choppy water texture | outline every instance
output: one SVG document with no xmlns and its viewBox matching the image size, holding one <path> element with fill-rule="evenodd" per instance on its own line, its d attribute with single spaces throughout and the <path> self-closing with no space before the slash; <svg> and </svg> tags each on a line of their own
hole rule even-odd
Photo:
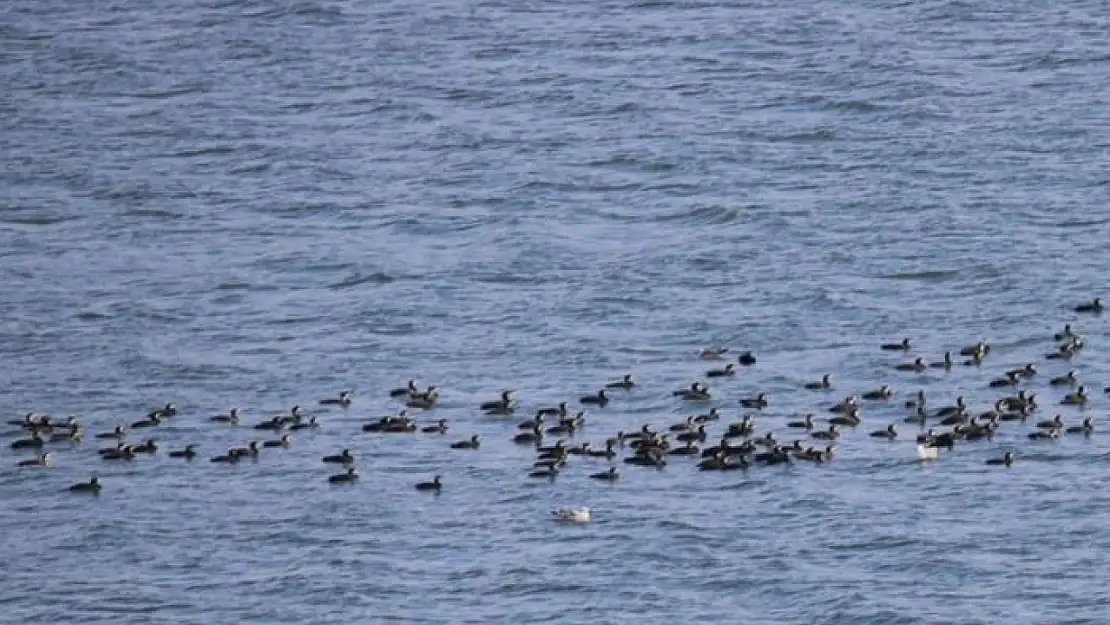
<svg viewBox="0 0 1110 625">
<path fill-rule="evenodd" d="M 206 457 L 259 435 L 204 422 L 234 404 L 249 408 L 248 423 L 351 387 L 357 399 L 350 411 L 323 411 L 321 432 L 296 436 L 293 449 L 229 468 L 157 457 L 117 468 L 93 459 L 96 442 L 61 450 L 49 471 L 12 470 L 21 453 L 0 451 L 0 621 L 7 623 L 517 623 L 746 622 L 759 623 L 1103 623 L 1108 611 L 1106 435 L 1034 446 L 1013 423 L 995 441 L 961 445 L 928 467 L 914 462 L 913 442 L 874 442 L 865 433 L 902 416 L 900 399 L 922 387 L 940 404 L 963 392 L 980 409 L 997 396 L 985 383 L 1009 365 L 1038 361 L 1043 378 L 1030 384 L 1051 405 L 1061 396 L 1043 380 L 1070 367 L 1042 360 L 1073 304 L 1109 290 L 1108 121 L 1110 114 L 1110 18 L 1098 2 L 299 2 L 87 2 L 11 0 L 0 5 L 0 405 L 6 420 L 30 410 L 80 414 L 91 432 L 130 422 L 169 400 L 184 413 L 155 433 L 167 448 L 196 441 Z M 772 400 L 757 423 L 782 433 L 786 417 L 889 382 L 899 391 L 897 406 L 866 406 L 861 431 L 847 433 L 832 464 L 704 474 L 679 457 L 661 472 L 621 466 L 623 480 L 610 488 L 586 478 L 605 463 L 576 461 L 552 486 L 523 476 L 533 454 L 507 442 L 517 420 L 483 417 L 473 408 L 505 386 L 520 389 L 525 408 L 575 398 L 628 371 L 643 387 L 589 414 L 588 439 L 695 413 L 668 395 L 705 371 L 694 350 L 712 342 L 755 351 L 759 364 L 713 389 L 729 421 L 742 416 L 736 399 L 762 389 Z M 434 415 L 451 421 L 447 437 L 362 435 L 358 425 L 397 408 L 383 393 L 411 376 L 445 389 Z M 996 346 L 984 367 L 921 377 L 894 372 L 878 343 L 906 335 L 930 358 L 986 335 Z M 1071 366 L 1098 391 L 1088 412 L 1105 429 L 1106 320 L 1082 318 L 1088 348 Z M 319 455 L 352 447 L 364 479 L 354 488 L 329 488 Z M 593 524 L 557 527 L 547 514 L 552 505 L 592 505 Z M 60 492 L 95 470 L 106 484 L 98 499 Z M 412 485 L 440 471 L 447 486 L 440 497 L 421 496 Z M 802 394 L 800 384 L 832 370 L 835 391 Z M 1020 458 L 1010 470 L 987 470 L 982 461 L 1013 448 Z M 445 449 L 473 432 L 486 437 L 479 452 Z"/>
</svg>

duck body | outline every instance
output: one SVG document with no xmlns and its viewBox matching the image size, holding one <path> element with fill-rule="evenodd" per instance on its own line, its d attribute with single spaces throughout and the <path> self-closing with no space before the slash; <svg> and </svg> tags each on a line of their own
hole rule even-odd
<svg viewBox="0 0 1110 625">
<path fill-rule="evenodd" d="M 333 475 L 329 476 L 328 481 L 330 483 L 336 484 L 347 483 L 353 483 L 357 481 L 359 477 L 357 470 L 353 468 L 349 468 L 345 473 Z"/>
<path fill-rule="evenodd" d="M 500 399 L 493 401 L 489 401 L 481 403 L 479 408 L 489 414 L 510 414 L 515 410 L 516 402 L 512 396 L 514 391 L 510 390 L 502 391 Z"/>
<path fill-rule="evenodd" d="M 327 463 L 349 464 L 353 463 L 355 459 L 349 449 L 343 449 L 341 453 L 322 457 L 322 462 Z"/>
<path fill-rule="evenodd" d="M 825 390 L 831 388 L 831 377 L 829 374 L 825 374 L 820 381 L 809 382 L 804 385 L 804 388 L 810 390 Z"/>
<path fill-rule="evenodd" d="M 1104 309 L 1104 307 L 1101 298 L 1097 297 L 1090 302 L 1087 302 L 1077 305 L 1074 310 L 1080 313 L 1101 313 Z"/>
<path fill-rule="evenodd" d="M 740 400 L 741 405 L 748 408 L 759 409 L 765 408 L 768 404 L 765 393 L 758 393 L 755 397 L 749 398 L 745 398 Z"/>
<path fill-rule="evenodd" d="M 71 492 L 90 493 L 98 494 L 101 489 L 101 484 L 96 476 L 93 476 L 89 482 L 80 483 L 70 486 L 68 490 Z"/>
<path fill-rule="evenodd" d="M 889 440 L 893 440 L 897 438 L 897 432 L 894 424 L 890 424 L 884 429 L 871 432 L 870 436 L 874 438 L 883 438 Z"/>
<path fill-rule="evenodd" d="M 580 403 L 584 404 L 601 406 L 605 406 L 609 401 L 608 395 L 604 389 L 600 389 L 595 395 L 587 395 L 580 398 Z"/>
<path fill-rule="evenodd" d="M 320 405 L 337 405 L 345 408 L 350 406 L 353 399 L 351 391 L 342 391 L 337 398 L 328 398 L 320 400 Z"/>
<path fill-rule="evenodd" d="M 172 458 L 182 458 L 191 460 L 196 456 L 195 445 L 189 444 L 184 449 L 172 451 L 167 455 Z"/>
<path fill-rule="evenodd" d="M 630 374 L 626 374 L 623 379 L 615 382 L 608 383 L 605 387 L 609 389 L 617 389 L 630 390 L 636 385 Z"/>
<path fill-rule="evenodd" d="M 453 443 L 450 446 L 451 449 L 478 449 L 480 445 L 480 437 L 477 435 L 473 435 L 470 439 Z"/>
<path fill-rule="evenodd" d="M 865 400 L 880 401 L 888 399 L 892 396 L 893 392 L 889 386 L 883 385 L 878 389 L 864 393 L 860 396 Z"/>
<path fill-rule="evenodd" d="M 1014 454 L 1011 452 L 1006 452 L 1002 458 L 995 458 L 987 460 L 986 463 L 988 465 L 1000 465 L 1009 467 L 1013 465 L 1014 461 Z"/>
<path fill-rule="evenodd" d="M 895 343 L 887 343 L 880 346 L 882 350 L 889 351 L 907 351 L 911 349 L 910 338 L 904 338 L 901 342 Z"/>
<path fill-rule="evenodd" d="M 49 467 L 51 459 L 49 453 L 43 453 L 34 459 L 21 461 L 17 463 L 17 467 Z"/>
<path fill-rule="evenodd" d="M 588 523 L 591 519 L 591 510 L 587 507 L 582 507 L 578 508 L 557 508 L 552 510 L 552 515 L 558 520 L 565 523 L 575 523 L 573 524 Z"/>
<path fill-rule="evenodd" d="M 922 358 L 917 358 L 912 362 L 899 364 L 894 366 L 895 369 L 900 371 L 923 372 L 927 368 Z"/>
<path fill-rule="evenodd" d="M 722 369 L 714 369 L 710 370 L 706 373 L 707 377 L 715 378 L 722 377 L 732 377 L 735 373 L 734 364 L 729 363 Z"/>
</svg>

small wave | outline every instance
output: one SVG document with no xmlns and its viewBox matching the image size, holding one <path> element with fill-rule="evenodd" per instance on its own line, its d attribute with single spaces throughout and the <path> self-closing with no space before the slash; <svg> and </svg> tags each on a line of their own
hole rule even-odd
<svg viewBox="0 0 1110 625">
<path fill-rule="evenodd" d="M 77 216 L 57 215 L 30 215 L 24 216 L 14 215 L 0 217 L 0 223 L 16 225 L 37 226 L 59 224 L 79 218 Z"/>
<path fill-rule="evenodd" d="M 691 211 L 686 211 L 658 217 L 654 221 L 662 222 L 681 221 L 695 224 L 718 225 L 723 225 L 735 222 L 740 217 L 737 209 L 714 205 L 697 208 Z"/>
<path fill-rule="evenodd" d="M 826 102 L 822 108 L 825 110 L 851 112 L 868 113 L 880 110 L 882 106 L 863 100 L 847 100 L 843 101 L 834 101 Z"/>
<path fill-rule="evenodd" d="M 335 290 L 340 290 L 360 285 L 366 283 L 386 284 L 397 280 L 385 273 L 379 272 L 375 272 L 367 275 L 354 274 L 338 282 L 328 285 L 328 288 Z"/>
<path fill-rule="evenodd" d="M 174 158 L 181 157 L 187 158 L 227 154 L 235 152 L 236 148 L 230 145 L 224 144 L 218 144 L 205 147 L 196 147 L 185 149 L 167 155 Z"/>
<path fill-rule="evenodd" d="M 960 271 L 956 270 L 924 270 L 920 271 L 916 271 L 898 272 L 885 275 L 881 278 L 889 280 L 914 281 L 933 282 L 942 282 L 959 276 Z"/>
<path fill-rule="evenodd" d="M 766 139 L 772 142 L 819 142 L 832 140 L 836 138 L 836 133 L 834 129 L 826 126 L 822 126 L 813 129 L 785 134 L 777 134 L 768 136 Z"/>
<path fill-rule="evenodd" d="M 73 317 L 77 320 L 82 321 L 96 321 L 110 319 L 111 315 L 93 311 L 84 311 L 77 314 Z"/>
</svg>

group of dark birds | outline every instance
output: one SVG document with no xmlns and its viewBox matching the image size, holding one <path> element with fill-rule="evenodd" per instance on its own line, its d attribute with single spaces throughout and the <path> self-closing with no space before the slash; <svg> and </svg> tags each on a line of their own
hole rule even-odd
<svg viewBox="0 0 1110 625">
<path fill-rule="evenodd" d="M 641 387 L 629 374 L 580 397 L 573 409 L 570 401 L 526 411 L 531 417 L 517 424 L 516 432 L 509 435 L 513 443 L 534 448 L 536 456 L 527 476 L 554 481 L 576 457 L 609 462 L 608 469 L 588 472 L 591 479 L 611 483 L 621 478 L 616 463 L 662 469 L 670 457 L 687 456 L 697 459 L 697 469 L 704 471 L 744 470 L 752 466 L 804 462 L 825 463 L 833 458 L 840 438 L 862 424 L 865 404 L 889 404 L 897 392 L 888 384 L 822 406 L 822 418 L 812 413 L 789 418 L 782 426 L 796 434 L 791 441 L 780 440 L 773 429 L 767 429 L 753 416 L 772 404 L 767 392 L 740 398 L 739 407 L 755 412 L 727 425 L 719 436 L 711 436 L 708 429 L 724 417 L 716 406 L 656 431 L 649 423 L 634 431 L 619 431 L 596 446 L 589 441 L 569 443 L 587 428 L 586 408 L 600 410 Z M 902 402 L 907 414 L 899 422 L 917 427 L 918 453 L 922 459 L 936 458 L 938 449 L 952 450 L 957 443 L 991 438 L 1007 422 L 1026 423 L 1041 407 L 1037 394 L 1026 388 L 1042 375 L 1034 363 L 1014 364 L 987 385 L 1004 393 L 984 409 L 975 411 L 961 395 L 950 405 L 935 407 L 922 389 Z M 84 427 L 75 416 L 59 421 L 33 412 L 8 422 L 20 437 L 9 445 L 12 450 L 37 454 L 15 464 L 22 469 L 51 467 L 51 448 L 77 447 L 86 439 Z M 445 435 L 449 428 L 446 419 L 417 420 L 409 411 L 434 416 L 441 390 L 434 385 L 421 389 L 412 381 L 389 392 L 389 397 L 405 406 L 397 412 L 361 425 L 364 433 L 385 435 L 414 434 Z M 96 451 L 102 462 L 128 462 L 160 451 L 157 438 L 139 436 L 181 416 L 172 402 L 154 410 L 136 422 L 94 434 L 91 438 L 111 444 Z M 270 433 L 274 438 L 229 449 L 208 459 L 213 463 L 231 465 L 258 458 L 264 450 L 289 448 L 293 432 L 311 432 L 322 426 L 317 417 L 308 415 L 296 405 L 288 413 L 276 415 L 250 426 L 256 431 Z M 984 339 L 931 361 L 915 356 L 911 339 L 879 345 L 882 351 L 906 356 L 890 368 L 900 373 L 949 372 L 959 367 L 981 367 L 992 353 L 992 346 Z M 1095 431 L 1092 417 L 1070 426 L 1059 413 L 1050 418 L 1035 420 L 1028 440 L 1053 440 L 1067 434 L 1089 436 Z M 755 367 L 757 358 L 749 351 L 732 357 L 726 347 L 701 349 L 699 359 L 729 362 L 705 372 L 705 377 L 723 382 L 737 375 L 737 367 Z M 1048 389 L 1065 389 L 1054 404 L 1086 408 L 1092 397 L 1074 369 L 1049 378 Z M 1083 351 L 1085 339 L 1068 324 L 1052 336 L 1055 347 L 1044 355 L 1047 362 L 1068 362 Z M 343 468 L 327 478 L 331 484 L 355 483 L 359 478 L 355 455 L 347 448 L 321 458 L 321 462 Z M 523 410 L 514 390 L 507 390 L 476 407 L 487 416 L 509 419 Z M 674 400 L 696 404 L 715 399 L 708 385 L 699 380 L 671 392 Z M 242 412 L 238 408 L 206 418 L 212 424 L 241 425 Z M 476 434 L 448 444 L 455 451 L 480 450 L 482 438 Z M 901 437 L 897 421 L 870 432 L 871 438 L 893 440 Z M 166 454 L 171 458 L 192 461 L 198 457 L 197 445 L 189 443 Z M 319 403 L 347 410 L 355 400 L 349 390 Z M 800 385 L 808 391 L 832 391 L 832 374 Z M 99 493 L 103 483 L 94 475 L 89 481 L 71 485 L 69 491 Z M 440 475 L 414 485 L 416 490 L 438 493 L 444 486 Z M 1103 305 L 1099 298 L 1073 308 L 1078 313 L 1102 313 Z M 1011 466 L 1017 458 L 1013 451 L 987 461 L 991 465 Z M 127 440 L 135 432 L 135 443 Z"/>
</svg>

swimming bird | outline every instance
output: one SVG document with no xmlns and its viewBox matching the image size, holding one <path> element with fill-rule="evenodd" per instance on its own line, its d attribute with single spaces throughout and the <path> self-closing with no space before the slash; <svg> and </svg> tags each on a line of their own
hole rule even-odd
<svg viewBox="0 0 1110 625">
<path fill-rule="evenodd" d="M 162 423 L 162 417 L 156 413 L 152 413 L 146 418 L 136 422 L 131 425 L 132 429 L 154 427 Z"/>
<path fill-rule="evenodd" d="M 407 397 L 412 395 L 420 394 L 414 379 L 409 379 L 405 387 L 395 388 L 390 391 L 390 397 Z"/>
<path fill-rule="evenodd" d="M 903 420 L 904 423 L 915 423 L 923 425 L 926 423 L 927 414 L 923 405 L 919 405 L 914 409 L 914 413 L 905 417 Z"/>
<path fill-rule="evenodd" d="M 344 473 L 329 476 L 328 481 L 330 483 L 352 483 L 358 481 L 359 475 L 355 468 L 351 467 Z"/>
<path fill-rule="evenodd" d="M 99 454 L 102 459 L 106 461 L 121 460 L 131 461 L 135 458 L 135 453 L 130 445 L 125 445 L 121 442 L 116 448 L 112 449 L 99 450 Z"/>
<path fill-rule="evenodd" d="M 1051 360 L 1069 360 L 1080 350 L 1072 343 L 1066 343 L 1059 346 L 1056 351 L 1053 352 L 1046 355 L 1046 359 Z"/>
<path fill-rule="evenodd" d="M 46 467 L 50 466 L 51 459 L 49 453 L 43 453 L 34 459 L 21 461 L 17 463 L 16 467 Z"/>
<path fill-rule="evenodd" d="M 964 356 L 978 356 L 980 359 L 990 352 L 990 346 L 986 339 L 981 339 L 980 341 L 973 345 L 962 347 L 959 353 Z"/>
<path fill-rule="evenodd" d="M 559 425 L 548 428 L 547 427 L 546 434 L 557 435 L 567 435 L 572 436 L 577 428 L 577 423 L 573 420 L 562 420 Z"/>
<path fill-rule="evenodd" d="M 10 425 L 19 426 L 27 429 L 31 429 L 38 425 L 36 418 L 36 413 L 32 412 L 27 412 L 21 419 L 8 420 L 6 424 Z"/>
<path fill-rule="evenodd" d="M 749 351 L 745 351 L 739 355 L 737 361 L 739 365 L 746 366 L 751 366 L 756 364 L 756 359 L 754 355 Z"/>
<path fill-rule="evenodd" d="M 562 522 L 579 524 L 589 522 L 591 518 L 591 510 L 587 507 L 582 507 L 578 508 L 559 508 L 552 510 L 553 517 Z"/>
<path fill-rule="evenodd" d="M 1084 385 L 1081 385 L 1077 387 L 1076 391 L 1067 395 L 1061 400 L 1061 404 L 1068 405 L 1085 405 L 1088 400 Z"/>
<path fill-rule="evenodd" d="M 1064 375 L 1051 378 L 1050 384 L 1054 386 L 1075 385 L 1078 381 L 1078 377 L 1075 370 L 1070 370 Z"/>
<path fill-rule="evenodd" d="M 829 412 L 834 413 L 845 413 L 857 408 L 856 399 L 854 395 L 849 395 L 840 402 L 829 409 Z"/>
<path fill-rule="evenodd" d="M 174 403 L 168 403 L 164 406 L 147 413 L 147 419 L 152 419 L 156 418 L 162 420 L 169 418 L 178 414 L 178 411 Z"/>
<path fill-rule="evenodd" d="M 733 423 L 729 425 L 725 437 L 749 437 L 754 431 L 755 427 L 754 422 L 751 416 L 746 416 L 738 423 Z"/>
<path fill-rule="evenodd" d="M 172 458 L 177 458 L 192 459 L 197 455 L 195 449 L 197 445 L 189 444 L 182 450 L 177 450 L 169 452 L 168 456 Z"/>
<path fill-rule="evenodd" d="M 134 453 L 143 453 L 152 454 L 156 452 L 158 448 L 158 446 L 155 439 L 149 439 L 144 443 L 133 445 L 131 448 Z"/>
<path fill-rule="evenodd" d="M 315 416 L 311 416 L 307 422 L 298 422 L 291 425 L 289 429 L 292 431 L 297 431 L 305 429 L 314 429 L 320 427 L 316 416 Z"/>
<path fill-rule="evenodd" d="M 356 460 L 348 448 L 344 448 L 340 454 L 325 456 L 321 459 L 325 463 L 330 463 L 351 464 Z"/>
<path fill-rule="evenodd" d="M 605 388 L 614 389 L 622 389 L 629 390 L 636 386 L 631 374 L 625 374 L 621 380 L 605 384 Z"/>
<path fill-rule="evenodd" d="M 870 436 L 876 438 L 885 438 L 889 440 L 893 440 L 897 438 L 896 428 L 895 424 L 890 424 L 884 429 L 871 432 Z"/>
<path fill-rule="evenodd" d="M 232 407 L 227 414 L 220 414 L 210 417 L 208 421 L 212 422 L 238 424 L 240 420 L 240 408 L 236 407 Z"/>
<path fill-rule="evenodd" d="M 1054 335 L 1054 340 L 1059 341 L 1067 340 L 1078 337 L 1073 331 L 1071 324 L 1065 324 L 1065 325 L 1062 331 Z"/>
<path fill-rule="evenodd" d="M 706 401 L 711 399 L 709 388 L 700 382 L 694 381 L 689 388 L 672 391 L 672 395 L 688 401 Z"/>
<path fill-rule="evenodd" d="M 260 453 L 260 449 L 258 441 L 250 441 L 246 447 L 233 448 L 228 451 L 228 454 L 243 458 L 248 457 L 257 458 Z"/>
<path fill-rule="evenodd" d="M 610 439 L 606 441 L 606 446 L 604 450 L 595 450 L 591 449 L 586 451 L 586 455 L 590 457 L 610 459 L 614 458 L 616 454 L 615 448 L 618 442 L 614 439 Z"/>
<path fill-rule="evenodd" d="M 539 443 L 542 439 L 543 435 L 539 423 L 529 432 L 523 432 L 516 434 L 513 438 L 513 442 L 518 444 Z"/>
<path fill-rule="evenodd" d="M 596 395 L 588 395 L 584 396 L 579 399 L 580 403 L 593 405 L 604 406 L 610 401 L 604 388 L 597 391 Z"/>
<path fill-rule="evenodd" d="M 707 377 L 728 377 L 733 376 L 735 372 L 734 369 L 735 365 L 733 363 L 729 363 L 722 369 L 712 369 L 706 372 Z"/>
<path fill-rule="evenodd" d="M 909 338 L 904 338 L 900 343 L 888 343 L 880 345 L 882 350 L 893 351 L 906 351 L 911 349 L 910 340 Z"/>
<path fill-rule="evenodd" d="M 922 357 L 918 357 L 911 363 L 903 363 L 894 365 L 894 369 L 902 371 L 907 371 L 922 372 L 927 368 Z"/>
<path fill-rule="evenodd" d="M 448 427 L 445 419 L 440 419 L 436 424 L 425 426 L 421 428 L 421 432 L 424 433 L 443 434 L 447 431 Z"/>
<path fill-rule="evenodd" d="M 479 409 L 491 414 L 510 414 L 515 410 L 516 400 L 513 398 L 514 390 L 503 390 L 499 399 L 494 401 L 481 402 Z"/>
<path fill-rule="evenodd" d="M 906 408 L 924 408 L 926 404 L 925 390 L 918 390 L 914 399 L 908 400 L 904 404 Z"/>
<path fill-rule="evenodd" d="M 411 408 L 426 409 L 430 409 L 434 408 L 438 400 L 439 394 L 439 390 L 436 385 L 429 386 L 423 393 L 410 394 L 408 400 L 405 405 Z"/>
<path fill-rule="evenodd" d="M 768 402 L 766 398 L 766 393 L 761 392 L 754 397 L 740 399 L 740 405 L 748 408 L 761 409 L 767 406 Z"/>
<path fill-rule="evenodd" d="M 39 433 L 36 431 L 32 433 L 30 438 L 18 440 L 15 441 L 10 445 L 12 449 L 18 449 L 41 448 L 44 444 L 44 440 Z"/>
<path fill-rule="evenodd" d="M 707 436 L 706 428 L 705 425 L 699 425 L 696 430 L 684 432 L 677 435 L 677 440 L 681 442 L 697 442 L 704 441 Z"/>
<path fill-rule="evenodd" d="M 419 491 L 433 491 L 437 493 L 441 491 L 442 486 L 441 477 L 440 475 L 435 475 L 431 481 L 422 482 L 415 484 L 415 489 Z"/>
<path fill-rule="evenodd" d="M 598 473 L 591 474 L 589 477 L 592 479 L 613 482 L 617 481 L 619 478 L 619 474 L 616 467 L 611 467 L 608 470 Z"/>
<path fill-rule="evenodd" d="M 942 361 L 930 363 L 929 367 L 934 368 L 938 368 L 948 370 L 952 369 L 953 362 L 951 356 L 951 352 L 947 351 L 944 354 Z"/>
<path fill-rule="evenodd" d="M 803 421 L 793 421 L 788 423 L 786 427 L 804 429 L 808 431 L 814 428 L 813 414 L 806 414 Z"/>
<path fill-rule="evenodd" d="M 239 462 L 240 458 L 239 454 L 233 453 L 230 449 L 226 454 L 219 456 L 213 457 L 210 461 L 214 463 L 234 464 Z"/>
<path fill-rule="evenodd" d="M 698 424 L 719 420 L 720 416 L 719 409 L 715 407 L 710 409 L 707 413 L 700 414 L 693 417 L 693 423 Z"/>
<path fill-rule="evenodd" d="M 338 405 L 345 408 L 350 406 L 352 402 L 352 392 L 345 390 L 340 392 L 337 398 L 328 398 L 320 400 L 320 405 Z"/>
<path fill-rule="evenodd" d="M 851 407 L 845 411 L 829 419 L 829 423 L 833 425 L 840 425 L 853 427 L 857 426 L 861 423 L 861 419 L 859 415 L 859 411 L 858 407 Z"/>
<path fill-rule="evenodd" d="M 270 440 L 263 442 L 263 448 L 288 448 L 291 443 L 291 435 L 285 434 L 276 440 Z"/>
<path fill-rule="evenodd" d="M 1013 369 L 1006 372 L 1007 377 L 1008 376 L 1012 375 L 1025 378 L 1029 378 L 1034 377 L 1037 373 L 1036 367 L 1032 363 L 1028 363 L 1021 367 Z"/>
<path fill-rule="evenodd" d="M 1089 416 L 1088 418 L 1083 419 L 1082 424 L 1078 426 L 1071 426 L 1066 429 L 1066 433 L 1073 434 L 1083 434 L 1087 436 L 1091 435 L 1094 430 L 1092 420 Z"/>
<path fill-rule="evenodd" d="M 1103 311 L 1104 307 L 1100 298 L 1096 297 L 1090 302 L 1081 303 L 1074 308 L 1075 312 L 1084 313 L 1099 313 Z"/>
<path fill-rule="evenodd" d="M 480 446 L 480 436 L 476 435 L 472 435 L 470 439 L 453 443 L 450 446 L 451 449 L 478 449 Z"/>
<path fill-rule="evenodd" d="M 568 413 L 567 402 L 560 402 L 558 406 L 553 408 L 542 408 L 537 410 L 536 417 L 539 418 L 550 416 L 566 417 Z"/>
<path fill-rule="evenodd" d="M 1003 465 L 1009 467 L 1014 463 L 1015 458 L 1013 452 L 1006 452 L 1002 458 L 998 458 L 988 459 L 986 462 L 987 465 Z"/>
<path fill-rule="evenodd" d="M 268 420 L 254 426 L 254 430 L 269 430 L 278 431 L 284 429 L 285 423 L 282 416 L 275 416 Z"/>
<path fill-rule="evenodd" d="M 809 390 L 822 390 L 831 388 L 831 374 L 824 374 L 820 381 L 807 382 L 803 387 Z"/>
<path fill-rule="evenodd" d="M 812 432 L 811 436 L 816 439 L 823 440 L 836 440 L 839 436 L 838 426 L 835 424 L 831 424 L 827 430 Z"/>
<path fill-rule="evenodd" d="M 1019 383 L 1019 375 L 1013 371 L 1007 372 L 1005 377 L 991 380 L 988 385 L 991 388 L 1000 388 L 1010 386 L 1017 386 Z"/>
<path fill-rule="evenodd" d="M 866 400 L 885 400 L 891 397 L 893 393 L 892 389 L 887 385 L 883 385 L 878 389 L 864 393 L 860 396 Z"/>
<path fill-rule="evenodd" d="M 967 408 L 966 404 L 962 395 L 957 397 L 954 406 L 949 406 L 940 408 L 934 413 L 934 417 L 940 418 L 965 413 Z"/>
<path fill-rule="evenodd" d="M 703 359 L 720 359 L 722 356 L 730 350 L 726 347 L 705 347 L 699 353 L 699 357 Z"/>
<path fill-rule="evenodd" d="M 71 492 L 78 492 L 99 494 L 101 488 L 101 484 L 97 476 L 93 476 L 88 482 L 74 484 L 70 486 L 68 490 Z"/>
</svg>

